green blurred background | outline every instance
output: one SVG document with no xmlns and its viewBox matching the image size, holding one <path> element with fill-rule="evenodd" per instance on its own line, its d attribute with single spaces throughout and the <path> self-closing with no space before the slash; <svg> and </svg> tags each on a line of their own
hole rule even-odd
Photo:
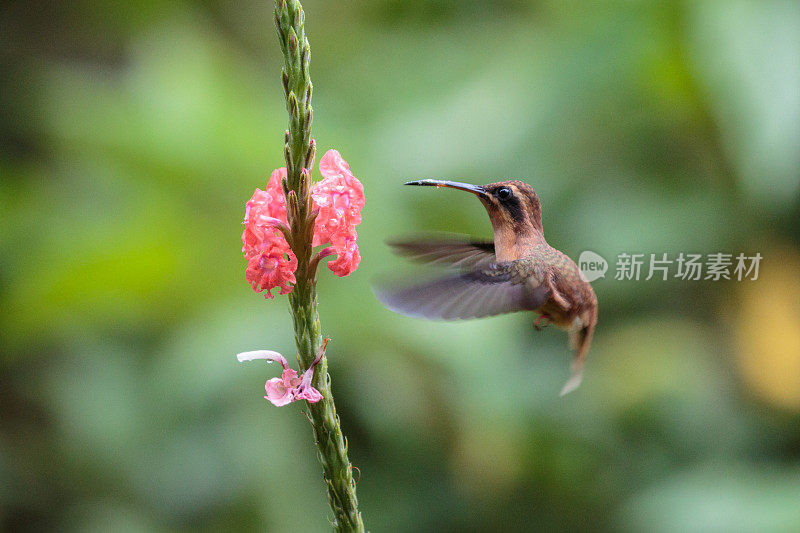
<svg viewBox="0 0 800 533">
<path fill-rule="evenodd" d="M 353 463 L 362 471 L 358 491 L 366 525 L 373 531 L 800 531 L 800 4 L 796 2 L 623 2 L 611 4 L 460 0 L 306 1 L 319 154 L 336 147 L 365 185 L 367 201 L 358 235 L 363 261 L 357 272 L 342 280 L 320 269 L 320 311 L 336 398 Z M 9 2 L 2 5 L 0 70 L 0 343 L 0 524 L 4 530 L 120 531 L 327 530 L 329 513 L 310 429 L 298 404 L 275 409 L 262 398 L 264 381 L 277 373 L 275 366 L 236 363 L 236 352 L 268 347 L 295 358 L 286 297 L 265 300 L 246 284 L 240 238 L 244 203 L 278 165 L 287 121 L 279 79 L 281 60 L 269 2 Z M 399 268 L 384 239 L 430 229 L 490 236 L 482 206 L 467 194 L 401 187 L 410 178 L 441 177 L 483 183 L 510 176 L 530 182 L 542 197 L 547 240 L 573 257 L 590 248 L 613 263 L 607 277 L 595 282 L 601 318 L 582 388 L 559 399 L 570 356 L 563 332 L 531 329 L 532 316 L 514 315 L 457 323 L 424 322 L 392 314 L 375 301 L 369 284 Z M 763 254 L 758 281 L 614 281 L 613 262 L 621 252 L 677 252 Z"/>
</svg>

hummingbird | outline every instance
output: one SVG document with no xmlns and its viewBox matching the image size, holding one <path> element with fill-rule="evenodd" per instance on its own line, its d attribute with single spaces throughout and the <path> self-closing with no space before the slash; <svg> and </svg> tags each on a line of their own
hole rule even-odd
<svg viewBox="0 0 800 533">
<path fill-rule="evenodd" d="M 583 370 L 597 321 L 597 298 L 591 286 L 583 277 L 578 267 L 569 257 L 546 242 L 543 232 L 540 199 L 530 184 L 515 180 L 503 181 L 480 186 L 452 181 L 424 179 L 405 183 L 407 185 L 451 188 L 475 194 L 487 211 L 493 230 L 493 242 L 448 237 L 429 240 L 411 239 L 389 242 L 395 252 L 418 262 L 448 266 L 455 270 L 446 276 L 397 288 L 376 290 L 376 295 L 389 310 L 409 316 L 446 320 L 477 318 L 519 311 L 532 311 L 538 315 L 533 324 L 536 329 L 552 324 L 567 331 L 571 346 L 575 353 L 571 366 L 571 375 L 561 391 L 562 396 L 576 389 L 580 384 Z"/>
</svg>

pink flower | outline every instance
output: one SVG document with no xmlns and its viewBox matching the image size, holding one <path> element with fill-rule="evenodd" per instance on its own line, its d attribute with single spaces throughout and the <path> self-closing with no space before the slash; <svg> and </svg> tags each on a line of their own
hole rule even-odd
<svg viewBox="0 0 800 533">
<path fill-rule="evenodd" d="M 276 406 L 282 406 L 297 400 L 304 399 L 312 403 L 317 402 L 323 398 L 320 393 L 314 388 L 310 386 L 310 377 L 305 384 L 307 374 L 313 377 L 313 370 L 306 372 L 302 378 L 298 377 L 296 371 L 290 368 L 283 369 L 282 378 L 273 378 L 267 381 L 265 385 L 266 394 L 265 398 Z"/>
<path fill-rule="evenodd" d="M 280 294 L 290 293 L 296 281 L 297 260 L 279 227 L 287 225 L 286 202 L 281 183 L 286 176 L 286 168 L 279 168 L 272 172 L 265 191 L 256 189 L 251 199 L 247 202 L 244 220 L 245 229 L 242 235 L 243 246 L 242 250 L 247 261 L 246 278 L 257 292 L 266 291 L 265 297 L 273 299 L 272 289 L 279 288 Z M 336 150 L 329 150 L 320 161 L 319 168 L 324 179 L 312 185 L 311 194 L 314 207 L 318 212 L 315 224 L 312 246 L 331 244 L 319 253 L 319 258 L 334 255 L 339 256 L 328 264 L 329 269 L 339 276 L 347 276 L 356 269 L 360 261 L 355 226 L 361 222 L 361 210 L 364 205 L 364 189 L 359 180 L 350 172 L 348 164 Z"/>
<path fill-rule="evenodd" d="M 256 189 L 251 199 L 247 202 L 244 220 L 245 229 L 242 235 L 243 246 L 242 250 L 248 262 L 246 278 L 257 292 L 266 291 L 266 298 L 272 298 L 271 289 L 278 287 L 281 295 L 290 292 L 295 281 L 294 273 L 297 267 L 297 260 L 280 230 L 276 229 L 276 225 L 287 224 L 285 200 L 280 181 L 286 176 L 286 168 L 280 168 L 273 172 L 264 191 Z"/>
<path fill-rule="evenodd" d="M 276 406 L 282 406 L 300 400 L 306 400 L 311 403 L 316 403 L 322 399 L 321 393 L 311 385 L 315 367 L 321 360 L 325 353 L 326 346 L 329 339 L 326 338 L 315 359 L 309 368 L 302 376 L 298 377 L 297 372 L 288 366 L 286 359 L 280 353 L 267 350 L 260 350 L 240 353 L 236 356 L 240 362 L 262 359 L 272 362 L 279 362 L 283 368 L 282 377 L 269 379 L 265 385 L 266 394 L 265 398 Z"/>
<path fill-rule="evenodd" d="M 328 263 L 329 269 L 339 276 L 347 276 L 356 269 L 360 261 L 360 256 L 356 242 L 357 236 L 355 228 L 361 221 L 361 211 L 365 203 L 363 184 L 350 172 L 348 164 L 336 150 L 330 150 L 320 159 L 319 169 L 324 179 L 313 185 L 311 193 L 315 207 L 320 210 L 316 220 L 313 244 L 315 246 L 330 242 L 333 253 L 338 255 L 337 260 Z"/>
</svg>

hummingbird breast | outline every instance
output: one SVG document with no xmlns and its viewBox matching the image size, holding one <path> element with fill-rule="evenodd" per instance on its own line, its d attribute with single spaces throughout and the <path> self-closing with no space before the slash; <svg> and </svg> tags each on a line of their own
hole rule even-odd
<svg viewBox="0 0 800 533">
<path fill-rule="evenodd" d="M 536 278 L 539 283 L 550 286 L 551 295 L 536 312 L 549 315 L 556 326 L 566 329 L 576 328 L 575 319 L 580 319 L 582 327 L 588 325 L 597 303 L 595 294 L 590 284 L 582 279 L 578 266 L 566 255 L 545 243 L 529 247 L 524 253 L 525 263 L 530 264 L 530 274 Z"/>
</svg>

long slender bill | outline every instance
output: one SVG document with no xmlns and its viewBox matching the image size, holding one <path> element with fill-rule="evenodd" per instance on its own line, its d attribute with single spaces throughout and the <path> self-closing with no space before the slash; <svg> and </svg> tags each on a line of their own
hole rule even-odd
<svg viewBox="0 0 800 533">
<path fill-rule="evenodd" d="M 470 192 L 479 196 L 486 196 L 487 194 L 483 187 L 476 185 L 466 183 L 443 180 L 424 179 L 422 180 L 410 181 L 405 184 L 407 185 L 426 186 L 443 187 L 452 188 L 465 191 Z"/>
</svg>

